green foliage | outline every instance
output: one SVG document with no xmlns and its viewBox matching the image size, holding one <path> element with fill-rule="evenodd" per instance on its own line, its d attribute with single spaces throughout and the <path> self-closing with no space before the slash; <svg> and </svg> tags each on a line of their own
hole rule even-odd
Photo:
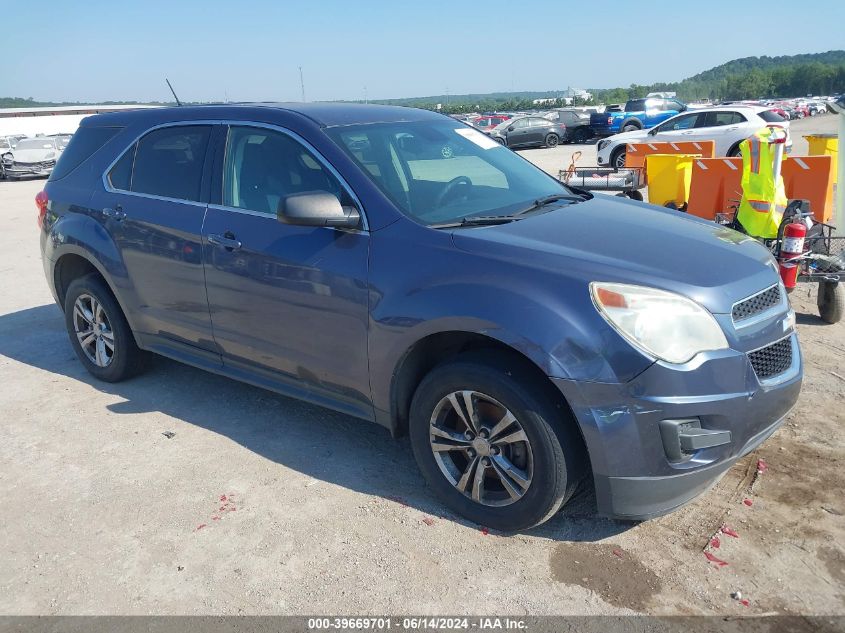
<svg viewBox="0 0 845 633">
<path fill-rule="evenodd" d="M 628 99 L 641 98 L 650 92 L 676 92 L 679 98 L 686 101 L 755 99 L 770 97 L 796 97 L 808 95 L 831 95 L 845 90 L 845 50 L 822 53 L 772 57 L 749 57 L 735 60 L 703 72 L 680 82 L 661 82 L 646 86 L 631 84 L 628 88 L 590 89 L 593 101 L 577 100 L 573 105 L 625 103 Z M 484 95 L 442 95 L 431 97 L 378 101 L 383 103 L 433 109 L 441 103 L 441 110 L 448 113 L 461 113 L 479 111 L 504 111 L 537 109 L 532 100 L 560 97 L 561 91 L 496 93 Z M 565 103 L 559 98 L 555 105 L 549 104 L 541 107 L 565 107 Z"/>
</svg>

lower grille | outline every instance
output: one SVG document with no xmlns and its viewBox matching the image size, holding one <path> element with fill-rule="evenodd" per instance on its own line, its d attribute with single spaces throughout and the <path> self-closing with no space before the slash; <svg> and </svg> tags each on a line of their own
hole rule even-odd
<svg viewBox="0 0 845 633">
<path fill-rule="evenodd" d="M 775 343 L 748 354 L 749 359 L 758 378 L 762 380 L 776 376 L 786 371 L 792 364 L 792 344 L 789 336 Z"/>
</svg>

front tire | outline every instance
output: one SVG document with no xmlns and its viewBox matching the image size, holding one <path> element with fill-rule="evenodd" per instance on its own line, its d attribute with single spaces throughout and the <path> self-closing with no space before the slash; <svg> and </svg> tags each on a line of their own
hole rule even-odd
<svg viewBox="0 0 845 633">
<path fill-rule="evenodd" d="M 119 382 L 137 374 L 144 368 L 145 354 L 138 348 L 131 330 L 119 305 L 102 278 L 94 273 L 75 280 L 68 287 L 64 306 L 66 325 L 71 342 L 77 356 L 90 374 L 106 382 Z"/>
<path fill-rule="evenodd" d="M 581 441 L 568 412 L 535 382 L 519 378 L 525 375 L 519 363 L 506 363 L 486 355 L 468 354 L 435 368 L 423 380 L 415 393 L 411 407 L 409 432 L 415 458 L 427 482 L 446 506 L 475 523 L 506 532 L 527 529 L 547 520 L 570 498 L 583 475 Z"/>
<path fill-rule="evenodd" d="M 617 169 L 622 169 L 625 167 L 626 153 L 626 148 L 624 144 L 615 150 L 614 150 L 610 158 L 610 165 Z"/>
<path fill-rule="evenodd" d="M 552 133 L 547 135 L 545 141 L 545 145 L 550 148 L 556 147 L 559 143 L 559 135 Z"/>
<path fill-rule="evenodd" d="M 591 133 L 587 129 L 582 127 L 577 129 L 573 132 L 572 141 L 570 141 L 574 144 L 585 144 L 589 141 L 591 137 Z"/>
</svg>

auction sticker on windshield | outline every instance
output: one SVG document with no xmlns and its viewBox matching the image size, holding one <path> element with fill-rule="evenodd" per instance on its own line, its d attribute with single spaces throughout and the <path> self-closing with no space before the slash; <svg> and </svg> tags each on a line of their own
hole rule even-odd
<svg viewBox="0 0 845 633">
<path fill-rule="evenodd" d="M 467 128 L 454 129 L 460 135 L 474 143 L 483 149 L 489 149 L 497 147 L 501 147 L 499 143 L 487 136 L 475 130 Z"/>
</svg>

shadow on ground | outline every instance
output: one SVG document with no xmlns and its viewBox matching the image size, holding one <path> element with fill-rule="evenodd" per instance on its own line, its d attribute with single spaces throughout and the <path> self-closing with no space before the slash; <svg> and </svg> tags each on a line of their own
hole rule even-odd
<svg viewBox="0 0 845 633">
<path fill-rule="evenodd" d="M 465 525 L 475 526 L 450 513 L 435 499 L 417 470 L 407 438 L 393 440 L 385 429 L 361 420 L 276 394 L 156 356 L 147 371 L 135 379 L 115 384 L 100 382 L 89 375 L 76 357 L 68 340 L 62 315 L 57 306 L 49 304 L 0 316 L 0 354 L 44 371 L 69 377 L 124 400 L 104 408 L 116 414 L 138 414 L 158 412 L 225 436 L 247 449 L 277 463 L 317 479 L 370 495 L 380 496 Z M 595 499 L 590 486 L 584 486 L 563 511 L 545 524 L 530 531 L 531 535 L 562 541 L 593 541 L 611 537 L 630 528 L 634 523 L 607 520 L 596 515 Z"/>
</svg>

